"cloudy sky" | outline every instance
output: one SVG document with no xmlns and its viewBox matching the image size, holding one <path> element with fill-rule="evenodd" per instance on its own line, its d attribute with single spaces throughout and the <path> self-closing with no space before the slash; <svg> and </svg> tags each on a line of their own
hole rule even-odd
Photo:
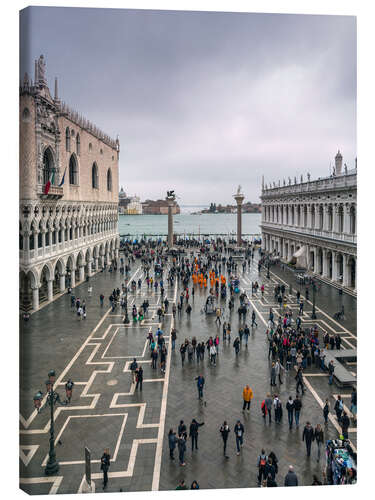
<svg viewBox="0 0 375 500">
<path fill-rule="evenodd" d="M 137 194 L 143 199 L 164 197 L 167 189 L 174 188 L 180 197 L 180 204 L 231 203 L 238 184 L 242 185 L 247 201 L 259 202 L 262 174 L 267 182 L 311 173 L 312 178 L 327 175 L 338 148 L 349 167 L 353 167 L 356 155 L 356 21 L 354 17 L 157 11 L 31 7 L 21 17 L 21 75 L 27 70 L 33 77 L 33 61 L 41 54 L 45 55 L 49 85 L 52 90 L 54 77 L 58 75 L 60 97 L 111 136 L 120 136 L 120 182 L 128 194 Z"/>
</svg>

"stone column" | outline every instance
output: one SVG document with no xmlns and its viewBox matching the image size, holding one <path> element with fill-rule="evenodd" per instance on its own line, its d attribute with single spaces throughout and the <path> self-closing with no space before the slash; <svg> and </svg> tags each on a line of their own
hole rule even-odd
<svg viewBox="0 0 375 500">
<path fill-rule="evenodd" d="M 293 255 L 292 252 L 292 242 L 290 239 L 288 242 L 288 261 L 290 261 L 291 260 Z"/>
<path fill-rule="evenodd" d="M 82 281 L 84 280 L 84 265 L 80 265 L 79 268 L 79 280 Z"/>
<path fill-rule="evenodd" d="M 174 203 L 174 201 L 167 198 L 168 204 L 168 246 L 169 248 L 173 247 L 173 242 L 174 244 L 173 237 L 173 217 L 172 210 Z"/>
<path fill-rule="evenodd" d="M 343 215 L 344 219 L 343 224 L 343 233 L 348 234 L 350 234 L 350 206 L 347 205 L 343 207 Z"/>
<path fill-rule="evenodd" d="M 309 271 L 311 267 L 310 250 L 310 248 L 308 244 L 306 244 L 306 257 L 307 271 Z"/>
<path fill-rule="evenodd" d="M 63 292 L 65 289 L 65 274 L 61 274 L 60 277 L 60 282 L 59 284 L 60 288 L 60 292 Z"/>
<path fill-rule="evenodd" d="M 242 241 L 242 204 L 244 199 L 244 195 L 240 193 L 240 190 L 238 190 L 237 194 L 234 195 L 237 205 L 237 245 L 241 247 Z"/>
<path fill-rule="evenodd" d="M 338 206 L 333 205 L 333 232 L 337 233 L 339 228 L 338 227 L 339 219 L 338 215 L 339 211 Z"/>
<path fill-rule="evenodd" d="M 87 264 L 88 266 L 88 276 L 91 277 L 93 273 L 92 270 L 92 265 L 93 259 L 90 259 Z"/>
<path fill-rule="evenodd" d="M 37 311 L 39 308 L 39 287 L 32 287 L 32 306 L 34 311 Z"/>
<path fill-rule="evenodd" d="M 307 221 L 306 228 L 311 229 L 311 206 L 309 203 L 307 206 Z"/>
<path fill-rule="evenodd" d="M 338 274 L 337 257 L 337 253 L 336 251 L 332 251 L 332 281 L 337 281 Z"/>
<path fill-rule="evenodd" d="M 98 271 L 99 265 L 99 258 L 97 257 L 94 259 L 95 263 L 95 267 L 96 271 Z"/>
<path fill-rule="evenodd" d="M 53 280 L 51 279 L 49 279 L 47 283 L 47 298 L 49 302 L 52 301 L 53 297 Z"/>
<path fill-rule="evenodd" d="M 74 288 L 75 286 L 75 269 L 71 269 L 71 288 Z"/>
<path fill-rule="evenodd" d="M 322 276 L 327 278 L 328 276 L 328 266 L 327 253 L 327 249 L 323 248 L 322 250 L 323 254 L 323 263 Z"/>
<path fill-rule="evenodd" d="M 350 279 L 348 262 L 349 260 L 349 256 L 346 254 L 344 254 L 343 257 L 343 286 L 348 287 L 349 285 L 349 277 Z"/>
</svg>

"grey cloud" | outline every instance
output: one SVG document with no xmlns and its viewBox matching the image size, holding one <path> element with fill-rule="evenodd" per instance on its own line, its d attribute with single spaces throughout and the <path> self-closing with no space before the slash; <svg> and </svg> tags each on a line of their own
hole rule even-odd
<svg viewBox="0 0 375 500">
<path fill-rule="evenodd" d="M 347 164 L 353 165 L 356 154 L 356 22 L 354 17 L 146 11 L 52 8 L 35 8 L 28 10 L 30 21 L 30 48 L 21 60 L 21 74 L 26 68 L 32 75 L 32 60 L 42 52 L 46 57 L 48 76 L 51 84 L 55 75 L 59 75 L 61 96 L 109 134 L 121 136 L 120 181 L 128 192 L 139 194 L 143 199 L 161 197 L 171 185 L 181 194 L 181 203 L 232 202 L 231 193 L 240 182 L 249 200 L 258 201 L 262 174 L 268 182 L 309 172 L 315 177 L 327 175 L 329 165 L 339 147 Z"/>
</svg>

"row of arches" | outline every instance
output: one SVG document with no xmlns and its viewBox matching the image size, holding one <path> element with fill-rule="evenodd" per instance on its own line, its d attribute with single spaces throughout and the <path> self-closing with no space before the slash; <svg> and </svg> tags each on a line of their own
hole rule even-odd
<svg viewBox="0 0 375 500">
<path fill-rule="evenodd" d="M 332 250 L 326 247 L 315 245 L 308 245 L 294 240 L 277 237 L 270 234 L 263 234 L 262 238 L 265 250 L 278 256 L 282 259 L 289 262 L 294 254 L 298 250 L 303 246 L 307 246 L 306 263 L 307 270 L 321 276 L 345 287 L 356 289 L 356 256 L 345 253 L 346 252 Z"/>
<path fill-rule="evenodd" d="M 20 269 L 20 306 L 22 310 L 37 310 L 41 303 L 52 301 L 54 297 L 64 291 L 69 287 L 73 287 L 104 267 L 109 266 L 117 260 L 119 244 L 117 237 L 112 239 L 82 250 L 77 253 L 72 253 L 59 258 L 54 261 L 49 261 L 38 267 L 33 267 L 27 270 Z"/>
<path fill-rule="evenodd" d="M 353 203 L 346 204 L 342 203 L 337 203 L 313 204 L 271 205 L 263 205 L 263 222 L 268 222 L 301 227 L 308 229 L 316 229 L 356 235 L 356 205 Z"/>
<path fill-rule="evenodd" d="M 72 217 L 48 218 L 34 219 L 30 225 L 19 223 L 19 250 L 33 250 L 42 248 L 59 243 L 67 242 L 107 232 L 117 232 L 117 215 L 114 214 L 110 216 Z"/>
<path fill-rule="evenodd" d="M 43 157 L 43 184 L 45 184 L 51 179 L 51 184 L 56 185 L 58 181 L 57 177 L 53 175 L 56 171 L 53 152 L 51 148 L 47 147 L 44 152 Z M 72 153 L 69 158 L 69 164 L 68 181 L 70 185 L 79 185 L 79 172 L 78 153 Z M 92 189 L 99 189 L 99 169 L 97 164 L 95 161 L 92 165 L 91 169 Z M 106 185 L 107 191 L 112 191 L 112 173 L 111 168 L 108 168 L 106 175 Z"/>
</svg>

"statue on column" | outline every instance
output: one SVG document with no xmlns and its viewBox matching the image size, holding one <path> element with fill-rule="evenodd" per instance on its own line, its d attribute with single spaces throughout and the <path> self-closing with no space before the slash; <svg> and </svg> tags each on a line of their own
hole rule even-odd
<svg viewBox="0 0 375 500">
<path fill-rule="evenodd" d="M 241 185 L 239 185 L 237 191 L 237 195 L 240 195 L 241 193 Z"/>
<path fill-rule="evenodd" d="M 38 60 L 37 64 L 38 74 L 38 81 L 43 83 L 46 81 L 45 78 L 45 70 L 46 66 L 43 55 L 41 55 Z"/>
</svg>

